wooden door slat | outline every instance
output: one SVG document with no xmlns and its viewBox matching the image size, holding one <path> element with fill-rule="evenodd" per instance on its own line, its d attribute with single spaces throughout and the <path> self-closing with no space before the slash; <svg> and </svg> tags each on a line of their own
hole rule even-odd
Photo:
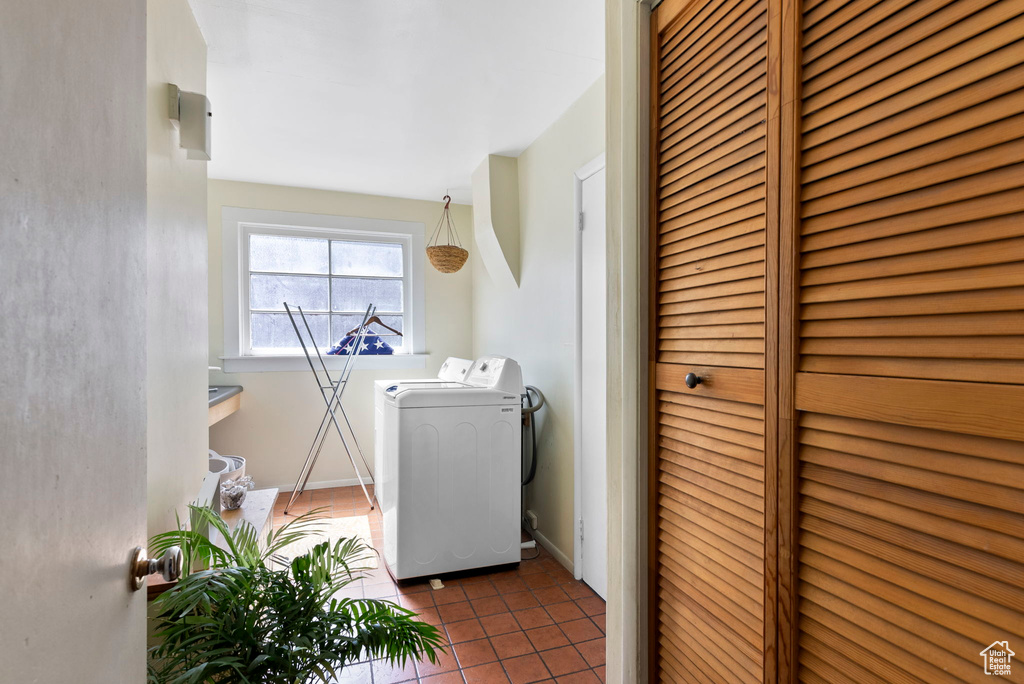
<svg viewBox="0 0 1024 684">
<path fill-rule="evenodd" d="M 1020 490 L 998 484 L 991 484 L 940 472 L 934 469 L 925 469 L 823 449 L 802 442 L 801 457 L 806 462 L 833 469 L 859 473 L 880 481 L 938 494 L 964 501 L 1013 511 L 1017 509 L 1024 498 Z"/>
<path fill-rule="evenodd" d="M 697 2 L 690 0 L 678 0 L 676 8 L 671 5 L 666 7 L 666 12 L 658 12 L 658 21 L 663 21 L 662 17 L 673 16 L 676 23 L 675 29 L 664 33 L 665 39 L 659 47 L 657 58 L 659 62 L 664 61 L 670 55 L 675 53 L 696 41 L 722 18 L 724 14 L 735 7 L 741 0 L 726 0 L 717 4 Z M 664 31 L 665 25 L 659 26 L 659 34 Z"/>
<path fill-rule="evenodd" d="M 1010 43 L 969 63 L 963 64 L 899 92 L 864 105 L 851 114 L 848 106 L 840 102 L 803 117 L 803 145 L 808 148 L 877 122 L 912 109 L 919 103 L 946 95 L 953 95 L 959 99 L 970 85 L 1018 66 L 1020 47 Z M 942 111 L 943 105 L 958 108 L 956 103 L 935 104 L 931 112 Z M 827 135 L 814 135 L 814 131 L 829 128 Z M 991 97 L 1008 91 L 994 92 L 988 91 Z"/>
<path fill-rule="evenodd" d="M 1004 118 L 982 126 L 977 120 L 971 121 L 972 128 L 957 133 L 957 145 L 951 146 L 945 138 L 893 154 L 893 141 L 888 141 L 883 157 L 872 158 L 869 152 L 883 152 L 858 150 L 857 158 L 865 162 L 848 168 L 845 172 L 822 175 L 837 167 L 825 163 L 804 169 L 805 182 L 802 188 L 802 200 L 808 201 L 890 178 L 910 179 L 902 174 L 919 171 L 924 167 L 954 159 L 961 159 L 967 154 L 977 153 L 1024 137 L 1024 114 Z M 839 158 L 842 164 L 849 165 L 853 159 Z M 811 180 L 812 172 L 816 172 L 817 180 Z M 909 185 L 900 191 L 910 189 Z"/>
<path fill-rule="evenodd" d="M 1014 19 L 1023 13 L 1018 3 L 1001 2 L 965 15 L 959 20 L 936 19 L 936 15 L 914 27 L 926 37 L 916 41 L 906 42 L 914 32 L 908 30 L 888 44 L 879 45 L 876 52 L 869 51 L 848 57 L 840 68 L 836 68 L 812 78 L 805 75 L 803 94 L 806 115 L 854 94 L 862 101 L 872 101 L 905 89 L 944 72 L 952 65 L 963 64 L 1016 40 L 1024 30 L 1024 26 L 1014 24 Z M 883 56 L 880 60 L 872 62 L 876 55 Z M 899 79 L 891 78 L 899 73 Z"/>
<path fill-rule="evenodd" d="M 763 1 L 750 2 L 730 19 L 730 31 L 714 31 L 703 34 L 692 47 L 683 54 L 671 55 L 661 63 L 660 70 L 665 77 L 659 87 L 668 99 L 671 93 L 680 91 L 708 76 L 711 68 L 724 62 L 729 58 L 745 48 L 747 42 L 765 29 L 766 22 Z"/>
<path fill-rule="evenodd" d="M 836 520 L 852 520 L 851 527 L 870 530 L 876 536 L 887 532 L 907 545 L 915 544 L 923 548 L 945 541 L 953 543 L 948 547 L 965 554 L 964 558 L 952 558 L 951 562 L 967 565 L 977 572 L 999 579 L 1019 582 L 1020 568 L 1017 562 L 1024 544 L 1019 538 L 977 525 L 953 519 L 971 508 L 968 504 L 953 507 L 947 499 L 856 475 L 806 464 L 803 469 L 801 510 Z M 911 497 L 909 501 L 894 502 L 881 497 L 898 495 L 905 494 Z M 986 516 L 979 510 L 979 519 L 987 520 Z M 999 559 L 1010 561 L 1008 569 Z M 963 547 L 981 554 L 965 552 Z M 978 562 L 982 558 L 990 567 Z M 845 509 L 839 514 L 835 509 Z M 889 523 L 898 519 L 899 524 Z"/>
<path fill-rule="evenodd" d="M 755 157 L 739 167 L 731 167 L 727 173 L 717 174 L 697 186 L 687 186 L 684 190 L 667 195 L 660 205 L 661 216 L 663 220 L 675 217 L 707 205 L 714 201 L 721 200 L 755 188 L 764 183 L 763 157 Z"/>
<path fill-rule="evenodd" d="M 874 318 L 864 318 L 852 320 L 841 320 L 805 321 L 801 327 L 801 333 L 804 338 L 861 337 L 933 337 L 956 336 L 981 337 L 999 335 L 1024 335 L 1024 310 L 993 313 L 976 313 Z"/>
<path fill-rule="evenodd" d="M 763 469 L 764 464 L 763 453 L 758 449 L 727 438 L 736 434 L 728 429 L 697 422 L 688 423 L 681 427 L 679 423 L 673 424 L 659 421 L 661 435 L 655 445 L 686 455 L 697 456 L 711 452 L 737 460 L 758 465 Z"/>
<path fill-rule="evenodd" d="M 928 680 L 923 680 L 904 671 L 896 665 L 883 658 L 870 647 L 866 647 L 847 637 L 841 621 L 826 624 L 815 617 L 827 617 L 827 613 L 819 613 L 819 609 L 812 605 L 809 611 L 801 613 L 800 619 L 801 629 L 801 637 L 805 634 L 828 647 L 834 653 L 853 662 L 857 668 L 870 672 L 870 676 L 880 682 L 892 682 L 900 684 L 928 684 Z M 829 657 L 827 652 L 817 652 L 824 657 Z"/>
<path fill-rule="evenodd" d="M 806 633 L 801 633 L 799 639 L 799 655 L 801 667 L 801 680 L 813 681 L 817 684 L 863 684 L 867 683 L 878 684 L 883 681 L 838 652 L 829 648 Z"/>
<path fill-rule="evenodd" d="M 738 592 L 738 602 L 728 598 L 716 602 L 723 603 L 727 600 L 755 618 L 763 609 L 763 593 L 759 573 L 753 572 L 737 563 L 730 557 L 719 553 L 712 547 L 703 545 L 690 534 L 667 520 L 661 534 L 664 545 L 672 551 L 664 556 L 712 587 L 719 596 L 729 597 Z M 746 572 L 747 578 L 740 574 Z M 707 556 L 704 551 L 713 554 Z M 677 570 L 677 574 L 685 576 Z"/>
<path fill-rule="evenodd" d="M 659 304 L 657 309 L 660 316 L 689 316 L 695 314 L 711 314 L 708 313 L 744 311 L 763 306 L 764 297 L 763 292 L 755 290 L 752 294 L 739 294 L 699 300 L 693 300 L 681 302 Z"/>
<path fill-rule="evenodd" d="M 802 227 L 805 235 L 876 220 L 886 217 L 937 207 L 946 207 L 961 201 L 988 194 L 1021 187 L 1021 182 L 1024 172 L 1024 164 L 1015 164 L 1004 166 L 966 178 L 953 180 L 873 201 L 866 204 L 836 210 L 822 215 L 810 216 L 803 220 Z"/>
<path fill-rule="evenodd" d="M 813 303 L 805 303 L 800 312 L 803 321 L 838 319 L 869 318 L 885 315 L 892 316 L 908 316 L 981 312 L 997 312 L 1018 310 L 1024 293 L 1024 286 L 961 292 L 944 292 L 916 295 L 902 295 L 854 300 Z"/>
<path fill-rule="evenodd" d="M 999 497 L 1021 496 L 1010 492 L 1024 491 L 1024 480 L 1017 481 L 1020 470 L 1019 463 L 977 457 L 864 437 L 857 434 L 842 434 L 805 427 L 801 435 L 801 444 L 814 448 L 808 461 L 830 467 L 834 457 L 843 458 L 850 456 L 866 458 L 878 462 L 846 469 L 881 480 L 896 482 L 889 479 L 885 472 L 897 468 L 896 476 L 904 478 L 923 477 L 927 472 L 955 478 L 967 487 L 976 481 Z M 929 477 L 928 482 L 914 488 L 929 492 L 933 486 L 938 492 L 962 499 L 964 492 L 955 491 L 957 486 L 942 487 L 943 480 Z M 1011 524 L 1017 535 L 1024 539 L 1024 518 L 1017 520 L 1010 517 L 1005 524 Z M 998 505 L 995 499 L 980 498 L 977 502 L 987 506 Z M 910 486 L 905 481 L 896 483 Z M 877 471 L 878 477 L 869 474 Z"/>
<path fill-rule="evenodd" d="M 805 268 L 801 281 L 804 286 L 854 281 L 957 269 L 1015 262 L 1024 262 L 1024 236 L 988 242 L 937 249 L 926 249 L 915 253 L 877 258 L 853 263 L 833 265 L 823 268 Z"/>
<path fill-rule="evenodd" d="M 805 561 L 808 566 L 821 573 L 821 583 L 842 591 L 840 583 L 861 589 L 860 599 L 867 601 L 873 596 L 892 603 L 886 610 L 891 622 L 902 621 L 915 612 L 920 616 L 929 616 L 947 629 L 946 634 L 933 629 L 930 633 L 955 648 L 966 644 L 949 632 L 970 637 L 993 627 L 1015 635 L 1020 634 L 1022 625 L 1019 614 L 982 597 L 974 597 L 957 588 L 936 581 L 909 569 L 881 560 L 809 532 L 807 539 Z M 835 578 L 836 583 L 825 581 L 826 577 Z M 914 619 L 913 623 L 923 628 L 921 623 Z"/>
<path fill-rule="evenodd" d="M 705 326 L 687 325 L 677 327 L 666 325 L 661 334 L 662 339 L 678 338 L 683 339 L 763 339 L 764 333 L 764 324 L 737 324 L 735 325 L 709 325 Z M 691 321 L 686 321 L 688 325 Z"/>
<path fill-rule="evenodd" d="M 764 214 L 760 213 L 756 203 L 752 203 L 750 215 L 730 223 L 716 222 L 706 230 L 688 236 L 686 231 L 676 231 L 669 235 L 660 235 L 660 243 L 657 255 L 661 258 L 667 257 L 753 233 L 758 233 L 765 229 Z"/>
<path fill-rule="evenodd" d="M 849 434 L 858 434 L 866 438 L 940 451 L 950 451 L 980 458 L 999 460 L 1024 465 L 1024 451 L 1010 449 L 1011 445 L 1001 439 L 957 433 L 943 432 L 839 416 L 814 413 L 802 413 L 799 418 L 799 425 L 810 429 Z"/>
<path fill-rule="evenodd" d="M 715 118 L 758 96 L 762 90 L 765 77 L 765 69 L 762 64 L 756 63 L 745 72 L 735 77 L 732 82 L 713 92 L 708 93 L 707 97 L 698 102 L 686 102 L 684 106 L 679 107 L 663 119 L 660 135 L 667 137 L 683 132 L 685 138 L 705 126 L 707 117 Z"/>
<path fill-rule="evenodd" d="M 693 140 L 684 141 L 666 149 L 661 156 L 660 162 L 665 182 L 658 184 L 663 186 L 672 180 L 672 172 L 682 176 L 691 173 L 709 165 L 731 153 L 738 151 L 752 142 L 761 140 L 764 136 L 765 132 L 763 111 L 756 110 L 722 127 L 709 126 L 706 132 L 707 136 L 696 135 Z M 759 145 L 754 150 L 759 152 L 764 149 Z"/>
<path fill-rule="evenodd" d="M 666 303 L 721 298 L 732 295 L 756 292 L 764 292 L 764 276 L 754 276 L 686 288 L 667 289 L 659 295 L 659 303 Z M 1006 282 L 1002 273 L 996 273 L 997 278 L 992 284 L 1004 284 L 1011 285 L 1015 282 Z M 923 291 L 931 291 L 937 283 L 930 281 L 921 282 L 921 287 L 928 287 Z M 828 296 L 827 292 L 822 296 Z"/>
<path fill-rule="evenodd" d="M 660 278 L 659 291 L 666 292 L 696 288 L 700 288 L 716 284 L 733 282 L 746 279 L 763 277 L 764 271 L 764 264 L 762 260 L 752 261 L 742 258 L 740 265 L 732 265 L 728 263 L 734 259 L 724 259 L 724 265 L 720 261 L 717 268 L 710 265 L 706 271 L 699 271 L 685 275 L 677 275 L 671 272 L 662 274 Z M 758 256 L 763 257 L 763 249 Z"/>
<path fill-rule="evenodd" d="M 668 512 L 674 513 L 714 535 L 722 542 L 721 549 L 724 553 L 753 569 L 763 568 L 763 545 L 759 542 L 763 531 L 760 526 L 737 517 L 713 504 L 701 496 L 700 490 L 668 474 L 662 474 L 659 481 L 659 515 L 664 515 Z"/>
<path fill-rule="evenodd" d="M 811 184 L 846 170 L 851 170 L 890 158 L 903 167 L 907 166 L 907 160 L 915 158 L 910 153 L 918 148 L 927 148 L 916 157 L 922 160 L 935 158 L 944 153 L 955 152 L 957 148 L 945 143 L 941 145 L 935 144 L 951 138 L 961 141 L 963 136 L 971 134 L 975 140 L 998 139 L 1001 134 L 988 128 L 1004 121 L 1018 118 L 1017 112 L 1024 111 L 1024 91 L 1013 91 L 928 121 L 915 121 L 897 130 L 876 131 L 880 126 L 869 127 L 809 150 L 803 156 L 804 166 L 801 173 L 805 184 Z M 894 137 L 900 144 L 894 151 Z M 932 107 L 934 103 L 925 103 L 922 107 Z M 972 148 L 984 146 L 974 142 Z M 913 109 L 909 114 L 920 113 Z M 855 138 L 857 145 L 851 145 Z"/>
<path fill-rule="evenodd" d="M 891 0 L 887 2 L 879 0 L 830 0 L 816 7 L 804 9 L 802 19 L 802 50 L 810 50 L 820 41 L 839 33 L 843 27 L 855 23 L 859 17 L 864 23 L 855 27 L 860 31 L 864 31 L 881 21 L 884 17 L 901 9 L 913 0 Z M 832 49 L 833 45 L 827 45 L 826 49 Z M 879 11 L 884 12 L 880 16 Z"/>
<path fill-rule="evenodd" d="M 1020 263 L 999 264 L 942 271 L 876 278 L 867 280 L 811 286 L 803 288 L 800 301 L 810 304 L 820 302 L 865 299 L 892 296 L 920 295 L 948 292 L 958 292 L 1004 288 L 1014 288 L 1024 285 L 1024 272 L 1020 267 Z"/>
<path fill-rule="evenodd" d="M 874 61 L 914 41 L 911 36 L 924 37 L 955 23 L 977 9 L 979 3 L 964 3 L 953 0 L 934 0 L 929 3 L 912 3 L 886 16 L 880 22 L 878 13 L 872 14 L 874 10 L 892 11 L 889 3 L 885 3 L 857 16 L 813 45 L 808 45 L 803 53 L 803 77 L 807 82 L 827 71 L 843 67 L 851 57 L 868 53 Z M 852 67 L 842 72 L 844 76 L 854 72 Z M 981 0 L 990 3 L 998 0 Z"/>
<path fill-rule="evenodd" d="M 802 372 L 875 376 L 930 380 L 942 380 L 955 376 L 964 382 L 987 383 L 1000 383 L 1024 385 L 1024 368 L 1018 360 L 991 360 L 892 358 L 806 355 L 800 359 L 799 367 Z"/>
<path fill-rule="evenodd" d="M 884 259 L 895 256 L 908 255 L 939 249 L 985 243 L 1014 238 L 1020 234 L 1020 227 L 1024 214 L 1012 214 L 955 225 L 879 238 L 865 242 L 858 242 L 804 253 L 801 260 L 806 270 L 864 261 Z M 685 256 L 675 257 L 682 264 Z"/>
<path fill-rule="evenodd" d="M 845 636 L 876 652 L 890 662 L 925 682 L 947 682 L 951 684 L 964 681 L 946 670 L 953 664 L 914 635 L 868 613 L 862 609 L 827 592 L 821 591 L 804 580 L 801 584 L 802 610 L 808 615 L 843 632 Z M 928 658 L 939 658 L 939 664 L 934 664 Z"/>
<path fill-rule="evenodd" d="M 955 354 L 957 358 L 970 359 L 1021 359 L 1024 354 L 1024 336 L 988 336 L 984 337 L 942 337 L 930 338 L 914 337 L 892 338 L 805 338 L 800 346 L 800 353 L 805 354 L 891 357 L 911 358 L 948 358 Z"/>
<path fill-rule="evenodd" d="M 721 399 L 690 393 L 681 393 L 661 390 L 656 393 L 656 400 L 666 405 L 673 404 L 689 407 L 711 409 L 720 413 L 758 419 L 763 421 L 765 416 L 763 406 L 759 404 L 753 404 Z"/>
<path fill-rule="evenodd" d="M 993 220 L 1019 213 L 1024 212 L 1024 200 L 1018 188 L 978 196 L 949 204 L 941 205 L 872 220 L 867 222 L 804 236 L 801 242 L 802 249 L 805 253 L 835 247 L 866 243 L 872 240 L 947 227 L 955 227 L 961 224 L 975 224 L 980 221 Z M 971 226 L 967 226 L 966 234 L 972 235 Z M 1017 217 L 1003 219 L 1016 221 Z"/>
<path fill-rule="evenodd" d="M 719 180 L 726 181 L 746 174 L 740 166 L 754 159 L 761 159 L 765 154 L 763 142 L 755 135 L 748 134 L 740 147 L 728 142 L 728 149 L 708 163 L 701 166 L 677 163 L 673 168 L 662 175 L 659 187 L 678 189 L 691 188 L 702 182 L 715 179 L 711 185 L 717 185 Z"/>
<path fill-rule="evenodd" d="M 1024 155 L 1024 139 L 1017 139 L 912 170 L 899 173 L 855 187 L 842 183 L 832 188 L 836 192 L 814 199 L 804 199 L 802 215 L 806 218 L 868 204 L 881 200 L 896 200 L 912 193 L 944 184 L 949 185 L 968 177 L 999 169 L 1017 163 Z M 1019 179 L 1016 187 L 1024 185 Z"/>
<path fill-rule="evenodd" d="M 756 544 L 750 538 L 744 537 L 731 528 L 683 505 L 666 505 L 658 512 L 667 527 L 678 531 L 677 535 L 700 548 L 709 558 L 717 558 L 722 565 L 727 565 L 740 577 L 752 586 L 760 586 L 763 563 L 763 559 L 747 551 L 746 547 Z"/>
<path fill-rule="evenodd" d="M 904 642 L 913 642 L 915 652 L 933 662 L 943 663 L 943 668 L 964 679 L 971 677 L 976 670 L 976 663 L 967 661 L 965 655 L 975 652 L 974 641 L 957 634 L 945 624 L 941 626 L 909 610 L 901 609 L 876 596 L 873 590 L 879 585 L 871 585 L 872 592 L 852 583 L 857 577 L 849 577 L 847 567 L 839 563 L 833 563 L 818 553 L 808 551 L 804 557 L 805 562 L 800 578 L 820 592 L 821 601 L 826 601 L 825 594 L 858 608 L 862 621 L 883 620 L 906 633 L 902 636 Z M 886 586 L 882 585 L 881 595 L 895 594 L 913 604 L 915 598 L 901 593 L 884 591 Z M 942 606 L 933 604 L 925 608 L 942 612 Z M 975 624 L 983 631 L 992 628 L 984 623 Z M 815 541 L 814 536 L 808 536 L 809 545 Z M 950 619 L 959 617 L 954 611 Z"/>
<path fill-rule="evenodd" d="M 801 529 L 835 541 L 849 547 L 863 550 L 875 557 L 901 567 L 913 568 L 952 587 L 957 587 L 976 596 L 995 601 L 1011 610 L 1024 611 L 1024 591 L 1020 587 L 986 577 L 940 558 L 896 545 L 860 530 L 848 528 L 833 521 L 806 514 L 801 521 Z"/>
<path fill-rule="evenodd" d="M 662 269 L 668 269 L 710 258 L 716 258 L 757 247 L 764 248 L 765 242 L 765 231 L 753 231 L 713 243 L 697 246 L 684 251 L 678 251 L 658 259 L 658 267 Z"/>
</svg>

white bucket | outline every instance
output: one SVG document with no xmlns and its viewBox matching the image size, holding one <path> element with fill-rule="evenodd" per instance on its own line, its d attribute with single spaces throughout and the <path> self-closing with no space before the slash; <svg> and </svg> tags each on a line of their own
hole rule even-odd
<svg viewBox="0 0 1024 684">
<path fill-rule="evenodd" d="M 245 460 L 243 457 L 231 455 L 221 455 L 213 450 L 209 450 L 209 472 L 218 473 L 220 477 L 220 483 L 241 477 L 245 475 Z"/>
</svg>

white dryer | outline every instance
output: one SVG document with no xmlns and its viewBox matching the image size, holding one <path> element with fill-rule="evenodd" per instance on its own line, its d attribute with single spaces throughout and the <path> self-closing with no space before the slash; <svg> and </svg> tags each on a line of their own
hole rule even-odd
<svg viewBox="0 0 1024 684">
<path fill-rule="evenodd" d="M 491 356 L 478 358 L 462 382 L 404 383 L 391 385 L 384 392 L 382 439 L 383 462 L 376 490 L 383 518 L 384 558 L 393 576 L 399 580 L 520 562 L 521 396 L 524 391 L 519 365 L 511 359 Z"/>
</svg>

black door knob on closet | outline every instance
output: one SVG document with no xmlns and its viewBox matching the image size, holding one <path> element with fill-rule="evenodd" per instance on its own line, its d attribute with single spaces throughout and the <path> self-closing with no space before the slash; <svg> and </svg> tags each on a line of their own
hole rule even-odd
<svg viewBox="0 0 1024 684">
<path fill-rule="evenodd" d="M 703 382 L 702 378 L 691 372 L 686 375 L 684 381 L 687 387 L 691 389 L 695 388 L 699 384 Z"/>
</svg>

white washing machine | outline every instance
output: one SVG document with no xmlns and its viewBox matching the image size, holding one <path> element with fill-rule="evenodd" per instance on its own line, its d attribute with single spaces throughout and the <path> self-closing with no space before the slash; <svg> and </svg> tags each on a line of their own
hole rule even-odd
<svg viewBox="0 0 1024 684">
<path fill-rule="evenodd" d="M 491 356 L 478 358 L 462 382 L 404 383 L 391 385 L 385 390 L 381 432 L 383 460 L 376 491 L 383 519 L 384 558 L 393 576 L 399 580 L 520 562 L 521 395 L 524 391 L 519 364 L 508 358 Z"/>
<path fill-rule="evenodd" d="M 448 357 L 442 365 L 436 378 L 419 378 L 399 380 L 375 380 L 374 399 L 375 410 L 374 415 L 374 472 L 375 494 L 379 491 L 383 470 L 383 417 L 385 398 L 385 392 L 389 387 L 412 384 L 421 385 L 434 385 L 447 382 L 461 382 L 465 380 L 466 376 L 474 362 L 472 360 L 455 357 Z"/>
</svg>

